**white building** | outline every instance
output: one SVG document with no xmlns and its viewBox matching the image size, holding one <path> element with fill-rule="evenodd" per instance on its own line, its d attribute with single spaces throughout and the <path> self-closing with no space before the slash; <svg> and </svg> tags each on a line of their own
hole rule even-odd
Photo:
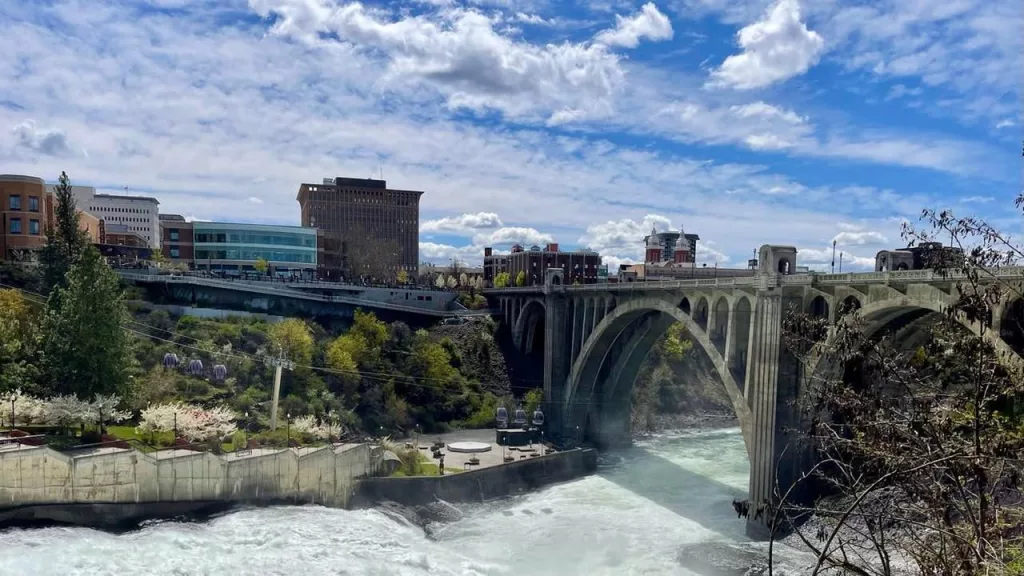
<svg viewBox="0 0 1024 576">
<path fill-rule="evenodd" d="M 80 186 L 73 186 L 72 189 L 78 208 L 88 212 L 106 223 L 126 226 L 129 231 L 137 233 L 146 240 L 151 248 L 160 249 L 159 203 L 155 198 L 149 197 L 129 195 L 97 194 L 94 187 Z M 48 186 L 52 194 L 54 186 Z"/>
</svg>

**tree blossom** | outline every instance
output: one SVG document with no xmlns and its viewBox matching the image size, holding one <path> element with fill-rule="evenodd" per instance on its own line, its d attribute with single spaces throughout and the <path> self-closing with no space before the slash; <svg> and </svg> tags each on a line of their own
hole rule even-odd
<svg viewBox="0 0 1024 576">
<path fill-rule="evenodd" d="M 12 411 L 14 415 L 15 423 L 25 425 L 43 423 L 43 401 L 29 395 L 24 394 L 19 388 L 0 397 L 4 401 L 0 406 L 0 422 L 5 422 L 10 426 Z"/>
<path fill-rule="evenodd" d="M 333 423 L 329 427 L 325 421 L 318 421 L 313 415 L 307 415 L 298 418 L 290 423 L 291 429 L 299 433 L 309 435 L 319 439 L 328 439 L 329 435 L 338 435 L 341 429 L 337 423 Z"/>
<path fill-rule="evenodd" d="M 181 403 L 169 403 L 150 406 L 142 411 L 142 418 L 137 430 L 141 433 L 172 431 L 177 427 L 177 434 L 191 441 L 199 441 L 214 437 L 221 438 L 236 432 L 235 415 L 230 409 L 222 407 L 206 409 Z"/>
</svg>

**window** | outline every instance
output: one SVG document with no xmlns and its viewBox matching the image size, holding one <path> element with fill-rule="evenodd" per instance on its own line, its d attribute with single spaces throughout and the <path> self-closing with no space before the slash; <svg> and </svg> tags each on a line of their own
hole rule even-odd
<svg viewBox="0 0 1024 576">
<path fill-rule="evenodd" d="M 171 247 L 170 250 L 170 256 L 173 258 L 179 258 L 179 248 L 177 247 Z"/>
<path fill-rule="evenodd" d="M 39 198 L 35 196 L 29 196 L 29 210 L 35 212 L 39 212 Z"/>
<path fill-rule="evenodd" d="M 10 234 L 19 234 L 22 232 L 21 223 L 21 218 L 12 218 L 10 221 Z"/>
<path fill-rule="evenodd" d="M 171 229 L 169 233 L 169 239 L 172 241 L 178 241 L 179 239 L 179 230 L 177 229 Z"/>
<path fill-rule="evenodd" d="M 29 234 L 38 235 L 40 232 L 39 220 L 35 219 L 31 219 L 29 223 Z"/>
<path fill-rule="evenodd" d="M 9 210 L 21 210 L 21 195 L 11 195 L 9 198 Z"/>
</svg>

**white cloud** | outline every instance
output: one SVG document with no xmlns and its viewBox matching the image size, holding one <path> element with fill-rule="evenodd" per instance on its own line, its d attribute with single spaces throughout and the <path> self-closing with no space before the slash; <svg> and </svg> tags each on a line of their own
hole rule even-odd
<svg viewBox="0 0 1024 576">
<path fill-rule="evenodd" d="M 839 246 L 861 245 L 880 244 L 885 244 L 889 240 L 879 232 L 871 231 L 845 231 L 836 235 L 832 240 Z"/>
<path fill-rule="evenodd" d="M 1015 122 L 1011 119 L 1007 118 L 999 121 L 995 127 L 997 130 L 1001 129 L 1015 126 Z"/>
<path fill-rule="evenodd" d="M 797 256 L 797 266 L 807 266 L 812 269 L 823 272 L 831 272 L 833 251 L 831 245 L 824 248 L 799 248 Z M 843 272 L 873 270 L 875 263 L 874 257 L 854 255 L 843 250 L 835 250 L 835 272 L 840 272 L 840 267 Z"/>
<path fill-rule="evenodd" d="M 435 263 L 449 263 L 453 258 L 468 265 L 476 266 L 481 264 L 483 259 L 483 248 L 472 245 L 456 247 L 452 245 L 429 242 L 419 242 L 419 253 L 421 261 Z"/>
<path fill-rule="evenodd" d="M 961 198 L 960 201 L 962 203 L 988 203 L 995 199 L 990 196 L 984 196 L 977 195 Z"/>
<path fill-rule="evenodd" d="M 670 20 L 657 7 L 653 2 L 645 3 L 639 12 L 627 17 L 616 15 L 616 28 L 600 32 L 595 38 L 596 42 L 609 46 L 619 46 L 629 48 L 637 48 L 641 39 L 646 38 L 653 41 L 661 41 L 673 39 L 673 30 Z"/>
<path fill-rule="evenodd" d="M 247 197 L 247 201 L 254 204 L 263 204 L 263 200 L 259 198 L 254 196 Z"/>
<path fill-rule="evenodd" d="M 420 232 L 472 233 L 479 229 L 498 228 L 503 225 L 501 220 L 497 214 L 492 212 L 480 212 L 476 213 L 470 213 L 423 222 L 420 227 Z"/>
<path fill-rule="evenodd" d="M 654 214 L 649 214 L 639 220 L 627 218 L 616 220 L 611 220 L 588 226 L 585 233 L 577 241 L 579 245 L 593 249 L 605 257 L 611 258 L 615 262 L 620 263 L 642 261 L 644 254 L 643 238 L 651 232 L 652 228 L 662 231 L 667 231 L 672 229 L 670 220 L 666 217 Z"/>
<path fill-rule="evenodd" d="M 22 122 L 13 127 L 12 132 L 15 136 L 15 144 L 20 147 L 49 156 L 64 156 L 70 154 L 71 150 L 64 131 L 54 128 L 38 128 L 34 120 L 29 119 Z"/>
<path fill-rule="evenodd" d="M 477 234 L 473 239 L 473 244 L 479 246 L 506 246 L 514 244 L 519 244 L 528 249 L 531 245 L 543 245 L 549 243 L 555 242 L 554 237 L 549 234 L 540 232 L 534 228 L 526 227 L 504 227 L 485 234 Z"/>
<path fill-rule="evenodd" d="M 294 37 L 315 45 L 326 43 L 317 34 L 336 34 L 339 41 L 369 55 L 384 54 L 388 66 L 384 84 L 424 83 L 441 91 L 450 107 L 477 110 L 498 110 L 512 117 L 543 115 L 562 109 L 576 110 L 587 115 L 600 116 L 610 113 L 613 95 L 619 91 L 624 77 L 618 57 L 600 43 L 556 43 L 536 45 L 516 40 L 498 32 L 494 26 L 500 22 L 472 9 L 452 8 L 430 15 L 404 15 L 394 20 L 381 11 L 368 9 L 358 2 L 340 4 L 334 0 L 249 0 L 249 4 L 262 18 L 276 17 L 273 33 Z"/>
<path fill-rule="evenodd" d="M 764 163 L 718 162 L 715 150 L 663 145 L 651 138 L 617 138 L 618 126 L 590 125 L 578 132 L 521 122 L 473 122 L 447 111 L 436 91 L 396 79 L 392 56 L 330 39 L 313 46 L 248 27 L 224 26 L 222 20 L 132 12 L 129 20 L 117 1 L 60 4 L 50 12 L 22 18 L 0 18 L 0 31 L 9 49 L 0 52 L 0 100 L 16 104 L 0 107 L 0 152 L 6 171 L 53 178 L 64 168 L 77 183 L 101 187 L 124 183 L 138 193 L 159 197 L 163 212 L 187 214 L 193 219 L 298 224 L 299 214 L 295 193 L 300 182 L 315 182 L 325 175 L 365 177 L 384 163 L 389 186 L 423 190 L 422 211 L 437 218 L 480 212 L 499 213 L 503 222 L 532 226 L 532 233 L 495 237 L 505 249 L 513 241 L 542 245 L 555 234 L 565 242 L 585 235 L 594 222 L 643 221 L 646 214 L 660 214 L 698 234 L 733 261 L 742 262 L 763 242 L 818 247 L 832 240 L 838 220 L 854 219 L 893 238 L 898 236 L 898 224 L 886 228 L 883 218 L 897 214 L 912 218 L 935 199 L 910 189 L 892 190 L 844 186 L 841 176 L 810 187 Z M 773 134 L 797 153 L 812 149 L 813 129 L 804 115 L 778 105 L 741 100 L 742 94 L 720 91 L 715 107 L 695 101 L 696 113 L 673 125 L 684 141 L 734 143 L 752 134 Z M 89 148 L 89 158 L 76 154 L 59 161 L 18 144 L 18 135 L 8 129 L 29 118 L 59 129 L 76 149 Z M 922 142 L 917 156 L 897 146 L 880 153 L 864 142 L 850 154 L 875 154 L 884 162 L 908 161 L 961 166 L 972 158 L 951 147 L 928 152 L 938 142 Z M 649 100 L 655 108 L 670 94 L 685 102 L 684 96 L 651 82 L 641 67 L 629 67 L 631 99 L 658 87 Z M 634 125 L 668 122 L 671 117 L 625 106 Z M 632 252 L 606 247 L 612 258 L 643 258 L 640 241 L 650 228 L 640 225 Z M 48 28 L 56 24 L 73 33 L 66 43 L 49 43 Z M 480 255 L 488 234 L 451 250 Z M 251 196 L 264 200 L 262 206 L 245 201 Z M 442 249 L 424 242 L 425 253 Z"/>
<path fill-rule="evenodd" d="M 712 85 L 727 86 L 742 90 L 762 88 L 804 73 L 818 62 L 824 47 L 824 40 L 817 32 L 809 30 L 801 20 L 799 0 L 780 0 L 764 13 L 762 19 L 743 28 L 737 33 L 737 43 L 743 51 L 739 54 L 727 57 L 720 67 L 712 73 Z"/>
</svg>

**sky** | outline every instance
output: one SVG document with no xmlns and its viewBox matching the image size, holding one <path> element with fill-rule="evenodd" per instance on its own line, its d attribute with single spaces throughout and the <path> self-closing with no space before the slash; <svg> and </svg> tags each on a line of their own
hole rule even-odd
<svg viewBox="0 0 1024 576">
<path fill-rule="evenodd" d="M 1023 228 L 1011 201 L 1021 190 L 1021 82 L 1024 17 L 1018 0 L 663 0 L 659 1 L 437 0 L 379 3 L 338 0 L 35 0 L 0 4 L 0 172 L 35 175 L 53 182 L 63 169 L 77 185 L 156 196 L 163 211 L 198 219 L 299 225 L 298 186 L 328 177 L 384 177 L 392 188 L 422 190 L 420 256 L 422 261 L 480 263 L 484 245 L 505 251 L 514 243 L 594 248 L 611 266 L 643 259 L 643 236 L 653 228 L 699 234 L 698 262 L 741 267 L 762 243 L 797 246 L 798 264 L 828 270 L 834 240 L 849 270 L 871 268 L 876 251 L 904 246 L 900 228 L 929 207 L 983 217 L 1015 235 Z"/>
</svg>

